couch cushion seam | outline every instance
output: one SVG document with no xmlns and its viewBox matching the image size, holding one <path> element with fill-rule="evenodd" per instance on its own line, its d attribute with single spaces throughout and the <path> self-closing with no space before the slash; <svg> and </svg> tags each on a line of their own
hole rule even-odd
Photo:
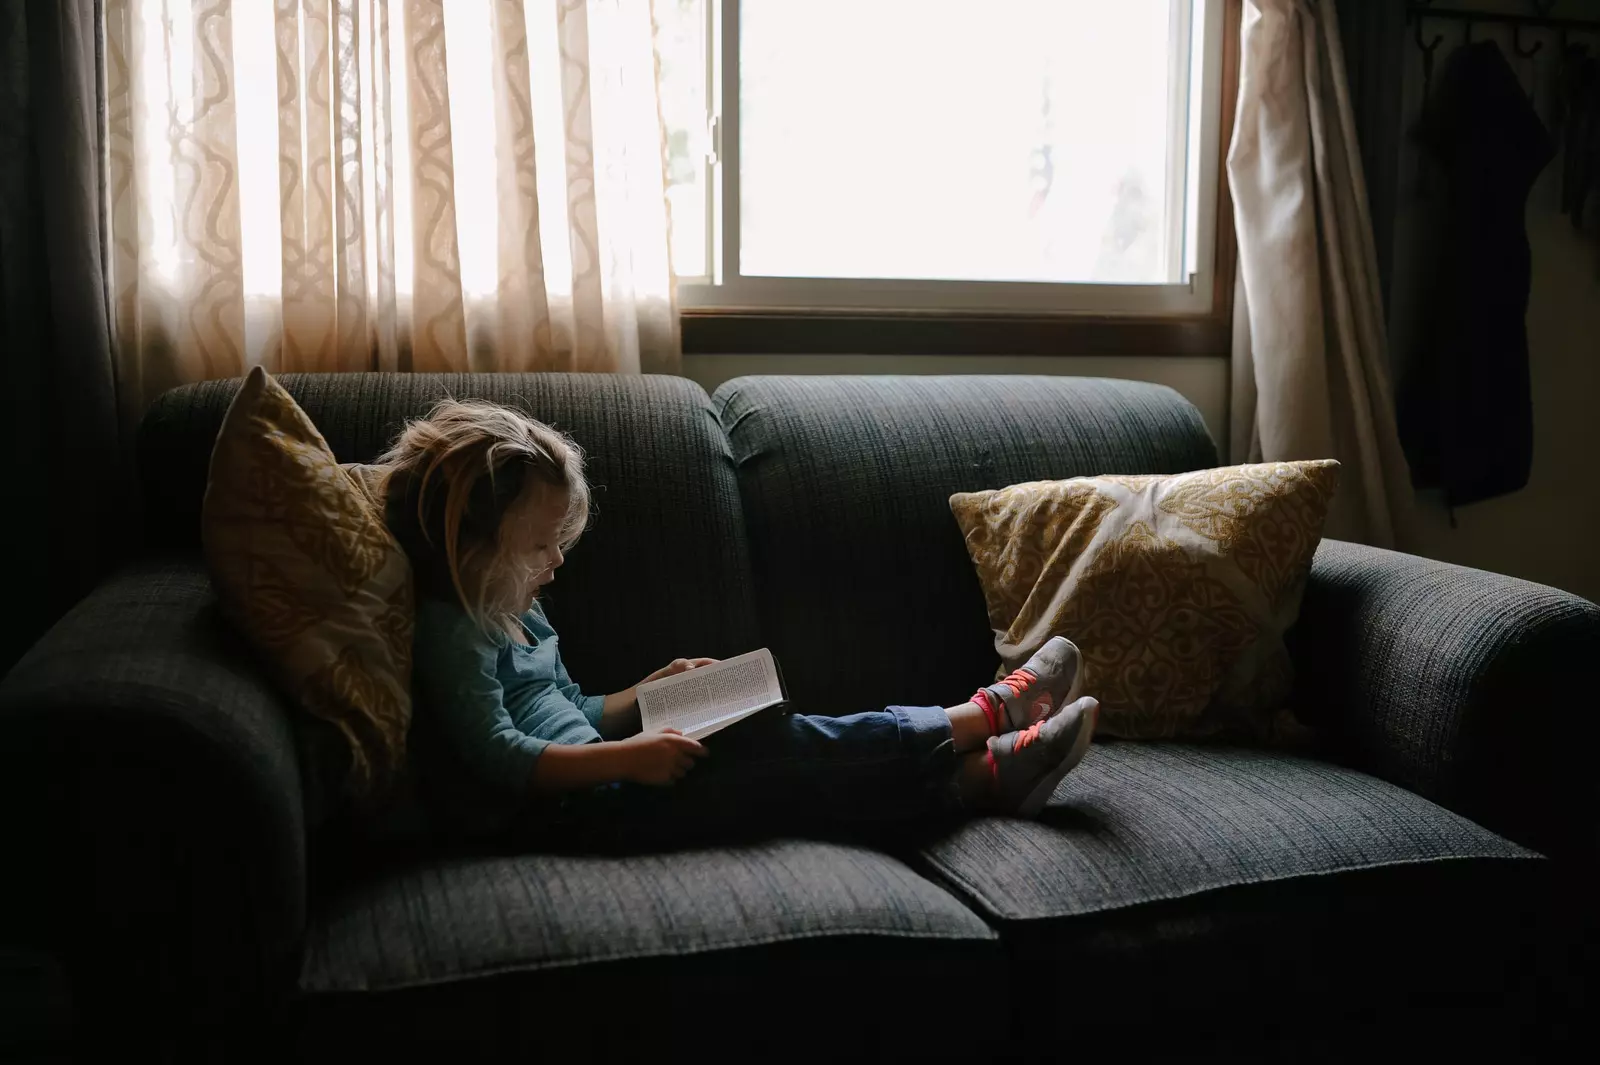
<svg viewBox="0 0 1600 1065">
<path fill-rule="evenodd" d="M 979 943 L 994 942 L 999 934 L 984 924 L 985 936 L 978 936 L 968 933 L 932 932 L 863 928 L 832 929 L 812 932 L 780 933 L 746 939 L 735 943 L 694 945 L 683 949 L 661 948 L 588 955 L 556 960 L 505 963 L 471 971 L 372 986 L 299 989 L 302 996 L 399 991 L 513 974 L 542 972 L 604 963 L 682 957 L 836 937 L 843 938 L 884 937 L 882 938 Z"/>
<path fill-rule="evenodd" d="M 964 901 L 980 909 L 979 916 L 987 920 L 1013 922 L 1079 918 L 1132 909 L 1143 905 L 1192 898 L 1227 889 L 1298 880 L 1310 880 L 1347 873 L 1410 865 L 1423 865 L 1457 861 L 1549 861 L 1545 856 L 1533 851 L 1516 854 L 1428 856 L 1354 863 L 1335 869 L 1314 872 L 1290 873 L 1235 880 L 1188 889 L 1162 891 L 1122 903 L 1098 904 L 1082 909 L 1023 915 L 1004 913 L 984 891 L 978 889 L 940 859 L 924 854 L 922 859 L 940 878 L 965 895 Z"/>
</svg>

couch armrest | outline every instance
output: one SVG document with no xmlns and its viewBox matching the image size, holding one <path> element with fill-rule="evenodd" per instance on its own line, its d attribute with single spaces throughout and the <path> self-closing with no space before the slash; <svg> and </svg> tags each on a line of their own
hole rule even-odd
<svg viewBox="0 0 1600 1065">
<path fill-rule="evenodd" d="M 1510 577 L 1343 542 L 1324 541 L 1314 561 L 1298 624 L 1289 639 L 1297 670 L 1297 704 L 1308 721 L 1322 728 L 1345 759 L 1368 772 L 1412 790 L 1524 844 L 1556 856 L 1592 861 L 1596 853 L 1599 776 L 1594 767 L 1596 727 L 1595 669 L 1600 663 L 1600 607 L 1577 596 Z"/>
<path fill-rule="evenodd" d="M 213 1024 L 257 1007 L 286 986 L 303 931 L 306 902 L 306 842 L 299 763 L 287 706 L 262 677 L 248 650 L 222 619 L 199 559 L 141 562 L 109 579 L 56 624 L 0 684 L 0 839 L 7 839 L 6 903 L 0 906 L 0 942 L 27 942 L 64 958 L 76 1007 L 137 1014 L 144 1023 Z M 183 1015 L 162 1018 L 163 1006 Z"/>
</svg>

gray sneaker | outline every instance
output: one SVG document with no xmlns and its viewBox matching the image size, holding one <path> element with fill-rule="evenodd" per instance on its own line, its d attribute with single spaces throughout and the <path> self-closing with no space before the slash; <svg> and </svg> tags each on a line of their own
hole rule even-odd
<svg viewBox="0 0 1600 1065">
<path fill-rule="evenodd" d="M 1052 716 L 1034 723 L 1026 729 L 991 738 L 988 747 L 994 774 L 998 807 L 1022 817 L 1035 817 L 1043 808 L 1059 783 L 1081 760 L 1089 747 L 1098 715 L 1099 704 L 1094 698 L 1084 697 L 1074 701 Z"/>
<path fill-rule="evenodd" d="M 1083 685 L 1082 656 L 1076 645 L 1064 637 L 1057 636 L 1047 641 L 1027 662 L 1001 681 L 983 689 L 993 707 L 1001 710 L 997 733 L 1022 730 L 1053 715 L 1057 710 L 1073 702 L 1080 696 Z"/>
</svg>

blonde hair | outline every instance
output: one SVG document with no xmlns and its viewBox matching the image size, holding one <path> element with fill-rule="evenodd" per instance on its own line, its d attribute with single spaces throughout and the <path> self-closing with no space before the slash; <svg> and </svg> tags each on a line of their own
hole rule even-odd
<svg viewBox="0 0 1600 1065">
<path fill-rule="evenodd" d="M 532 604 L 514 601 L 532 568 L 504 550 L 500 534 L 507 510 L 533 486 L 567 491 L 568 507 L 558 543 L 563 552 L 577 541 L 588 521 L 590 498 L 581 448 L 567 435 L 514 409 L 487 402 L 446 400 L 436 405 L 425 418 L 409 421 L 379 463 L 385 466 L 383 486 L 391 529 L 412 560 L 419 594 L 455 599 L 486 633 L 502 631 Z"/>
</svg>

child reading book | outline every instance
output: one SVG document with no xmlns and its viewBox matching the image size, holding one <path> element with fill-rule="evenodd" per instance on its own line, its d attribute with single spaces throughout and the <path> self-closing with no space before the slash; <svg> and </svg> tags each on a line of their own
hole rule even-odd
<svg viewBox="0 0 1600 1065">
<path fill-rule="evenodd" d="M 557 636 L 537 601 L 587 524 L 589 498 L 581 450 L 569 437 L 514 410 L 486 403 L 448 401 L 405 427 L 383 462 L 389 523 L 413 563 L 418 598 L 414 666 L 420 748 L 441 755 L 442 780 L 464 827 L 495 832 L 539 815 L 569 821 L 614 819 L 703 830 L 725 827 L 834 827 L 967 811 L 1035 815 L 1088 748 L 1099 704 L 1080 695 L 1080 655 L 1070 642 L 1058 636 L 1012 674 L 950 707 L 897 706 L 844 716 L 759 713 L 702 743 L 673 729 L 641 731 L 636 687 L 602 696 L 584 692 L 563 666 Z M 711 665 L 712 659 L 676 659 L 640 683 Z"/>
</svg>

